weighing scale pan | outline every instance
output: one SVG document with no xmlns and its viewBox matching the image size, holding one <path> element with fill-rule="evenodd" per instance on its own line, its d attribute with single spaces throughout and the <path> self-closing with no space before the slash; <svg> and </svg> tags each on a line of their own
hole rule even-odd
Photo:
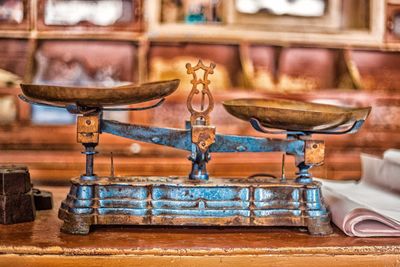
<svg viewBox="0 0 400 267">
<path fill-rule="evenodd" d="M 134 84 L 130 84 L 121 86 L 105 88 L 95 87 L 82 87 L 47 85 L 21 84 L 22 90 L 25 96 L 31 100 L 35 100 L 39 102 L 66 106 L 70 104 L 77 104 L 83 106 L 94 107 L 113 106 L 135 104 L 162 98 L 171 94 L 177 89 L 180 81 L 177 79 L 173 80 L 146 83 L 138 85 Z"/>
<path fill-rule="evenodd" d="M 224 108 L 232 115 L 240 119 L 248 121 L 252 119 L 257 119 L 261 125 L 270 128 L 282 129 L 291 131 L 318 132 L 337 128 L 346 125 L 353 124 L 358 121 L 364 121 L 370 112 L 371 107 L 353 108 L 330 105 L 280 99 L 234 99 L 223 102 Z"/>
</svg>

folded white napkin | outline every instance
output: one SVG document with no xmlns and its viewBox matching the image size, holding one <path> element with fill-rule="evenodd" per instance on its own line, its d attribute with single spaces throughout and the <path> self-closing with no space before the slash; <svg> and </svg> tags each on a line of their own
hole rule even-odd
<svg viewBox="0 0 400 267">
<path fill-rule="evenodd" d="M 332 221 L 349 236 L 367 237 L 374 236 L 400 236 L 400 150 L 392 150 L 385 151 L 383 159 L 369 155 L 361 154 L 362 168 L 362 177 L 360 182 L 350 181 L 343 181 L 321 180 L 323 184 L 322 191 L 325 201 L 329 207 L 332 214 Z"/>
</svg>

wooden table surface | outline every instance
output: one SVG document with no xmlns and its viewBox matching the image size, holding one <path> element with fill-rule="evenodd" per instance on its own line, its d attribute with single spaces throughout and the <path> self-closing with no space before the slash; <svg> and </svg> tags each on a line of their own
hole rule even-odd
<svg viewBox="0 0 400 267">
<path fill-rule="evenodd" d="M 96 227 L 88 236 L 77 236 L 60 233 L 59 229 L 62 222 L 56 217 L 60 202 L 68 192 L 68 187 L 41 187 L 54 193 L 55 207 L 50 211 L 38 211 L 35 222 L 12 225 L 0 225 L 0 266 L 136 266 L 244 266 L 248 267 L 268 265 L 295 266 L 400 266 L 400 238 L 354 238 L 346 236 L 336 228 L 333 235 L 326 237 L 314 237 L 296 228 L 218 228 L 142 227 Z"/>
</svg>

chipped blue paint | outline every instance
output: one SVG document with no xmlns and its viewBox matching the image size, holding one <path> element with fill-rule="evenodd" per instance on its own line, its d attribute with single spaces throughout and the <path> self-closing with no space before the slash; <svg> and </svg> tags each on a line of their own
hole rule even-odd
<svg viewBox="0 0 400 267">
<path fill-rule="evenodd" d="M 237 209 L 233 210 L 217 209 L 218 210 L 204 209 L 153 209 L 152 211 L 152 215 L 157 216 L 172 216 L 170 215 L 176 216 L 174 215 L 193 217 L 227 217 L 238 216 L 249 217 L 250 215 L 250 211 L 248 210 L 241 210 Z"/>
<path fill-rule="evenodd" d="M 156 217 L 168 220 L 180 219 L 185 220 L 190 224 L 190 219 L 209 219 L 238 218 L 231 224 L 246 225 L 263 225 L 263 218 L 287 217 L 310 218 L 316 219 L 329 217 L 329 213 L 325 207 L 320 197 L 320 191 L 317 182 L 314 184 L 295 187 L 291 185 L 270 186 L 266 184 L 233 179 L 214 179 L 206 184 L 193 184 L 182 178 L 166 179 L 141 177 L 140 184 L 135 183 L 136 177 L 124 177 L 120 184 L 107 185 L 91 181 L 84 185 L 73 185 L 67 198 L 62 205 L 62 209 L 78 215 L 89 215 L 93 214 L 106 215 L 128 215 L 143 220 L 147 220 L 147 224 L 152 224 L 151 218 Z M 196 221 L 196 225 L 202 225 L 201 221 Z M 203 225 L 209 225 L 206 221 Z"/>
<path fill-rule="evenodd" d="M 254 202 L 255 207 L 259 209 L 272 209 L 281 208 L 292 209 L 296 209 L 300 208 L 301 204 L 302 203 L 297 201 L 279 200 L 274 200 L 276 201 L 258 202 Z"/>
<path fill-rule="evenodd" d="M 129 187 L 122 185 L 110 185 L 106 187 L 103 186 L 99 187 L 98 191 L 97 193 L 99 198 L 103 199 L 112 198 L 127 198 L 142 199 L 146 199 L 148 195 L 148 190 L 146 187 L 140 186 L 133 187 Z"/>
<path fill-rule="evenodd" d="M 274 195 L 273 191 L 267 189 L 261 188 L 256 188 L 254 193 L 254 197 L 255 201 L 267 201 L 271 200 L 274 196 Z"/>
<path fill-rule="evenodd" d="M 239 199 L 242 200 L 248 200 L 249 196 L 249 191 L 247 188 L 243 189 L 232 187 L 192 187 L 182 186 L 178 187 L 174 186 L 161 186 L 159 187 L 155 187 L 152 192 L 153 199 L 160 199 L 183 200 L 195 200 L 199 199 L 219 201 Z"/>
<path fill-rule="evenodd" d="M 99 201 L 98 199 L 98 204 L 100 207 L 109 208 L 122 208 L 129 207 L 133 209 L 145 209 L 149 206 L 147 200 L 143 201 L 134 200 L 126 199 L 100 199 Z"/>
<path fill-rule="evenodd" d="M 302 214 L 302 210 L 297 209 L 293 210 L 283 209 L 270 209 L 266 210 L 255 210 L 254 213 L 256 217 L 262 217 L 281 216 L 301 216 Z"/>
<path fill-rule="evenodd" d="M 294 201 L 298 201 L 300 198 L 300 190 L 298 189 L 294 189 L 291 195 L 292 200 Z"/>
<path fill-rule="evenodd" d="M 124 207 L 126 208 L 100 208 L 98 209 L 98 213 L 101 215 L 121 215 L 140 216 L 145 216 L 147 213 L 147 209 L 140 209 L 128 208 Z"/>
<path fill-rule="evenodd" d="M 191 133 L 190 129 L 184 129 L 163 128 L 151 126 L 133 125 L 115 121 L 103 120 L 101 126 L 101 130 L 102 132 L 143 142 L 166 146 L 188 151 L 192 151 Z M 301 156 L 304 154 L 304 140 L 287 140 L 263 138 L 259 137 L 243 136 L 216 134 L 215 139 L 215 143 L 210 146 L 209 152 L 225 153 L 238 152 L 286 152 L 290 154 Z"/>
<path fill-rule="evenodd" d="M 151 203 L 154 208 L 159 209 L 190 208 L 197 208 L 201 209 L 210 208 L 216 209 L 214 208 L 234 209 L 236 208 L 241 209 L 245 209 L 249 208 L 250 202 L 248 201 L 206 201 L 202 200 L 194 201 L 182 201 L 160 200 L 153 200 Z"/>
</svg>

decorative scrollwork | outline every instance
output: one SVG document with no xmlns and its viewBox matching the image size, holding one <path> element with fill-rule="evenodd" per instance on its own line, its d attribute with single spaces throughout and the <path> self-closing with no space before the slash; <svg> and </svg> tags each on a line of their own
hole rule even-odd
<svg viewBox="0 0 400 267">
<path fill-rule="evenodd" d="M 187 99 L 187 107 L 191 115 L 190 120 L 192 125 L 195 125 L 198 120 L 203 120 L 205 125 L 209 125 L 210 121 L 209 114 L 213 110 L 214 106 L 214 102 L 213 97 L 209 89 L 210 80 L 208 80 L 208 75 L 214 73 L 214 69 L 216 65 L 214 63 L 210 63 L 210 66 L 208 67 L 203 64 L 200 59 L 196 66 L 192 67 L 193 66 L 189 63 L 186 64 L 187 73 L 193 75 L 193 79 L 191 80 L 192 88 Z M 201 93 L 201 99 L 200 110 L 194 109 L 192 104 L 194 95 Z M 203 70 L 204 74 L 203 78 L 198 78 L 196 73 L 199 69 Z M 206 108 L 204 107 L 205 103 L 205 96 L 209 97 L 208 98 L 208 104 Z M 203 87 L 201 91 L 197 88 L 200 83 Z"/>
</svg>

